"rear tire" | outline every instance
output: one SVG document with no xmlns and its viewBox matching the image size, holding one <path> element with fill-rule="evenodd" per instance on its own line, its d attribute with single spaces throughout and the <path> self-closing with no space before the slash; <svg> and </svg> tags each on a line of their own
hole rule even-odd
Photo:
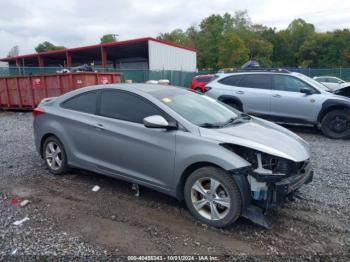
<svg viewBox="0 0 350 262">
<path fill-rule="evenodd" d="M 331 138 L 336 139 L 343 139 L 350 138 L 350 110 L 334 110 L 329 112 L 323 117 L 323 118 L 321 122 L 321 130 L 324 135 Z"/>
<path fill-rule="evenodd" d="M 211 226 L 218 227 L 226 227 L 235 222 L 241 214 L 242 202 L 241 196 L 239 188 L 232 177 L 225 171 L 219 168 L 213 167 L 203 167 L 194 171 L 186 180 L 184 191 L 184 196 L 187 207 L 193 216 L 200 221 Z"/>
<path fill-rule="evenodd" d="M 51 173 L 55 175 L 61 175 L 66 173 L 68 169 L 67 160 L 67 159 L 64 147 L 60 141 L 55 137 L 54 136 L 50 136 L 44 142 L 42 155 L 46 165 L 50 172 Z"/>
</svg>

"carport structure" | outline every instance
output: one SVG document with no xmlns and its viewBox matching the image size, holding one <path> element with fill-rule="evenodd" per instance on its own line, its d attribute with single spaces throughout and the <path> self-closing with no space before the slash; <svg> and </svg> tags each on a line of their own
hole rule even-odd
<svg viewBox="0 0 350 262">
<path fill-rule="evenodd" d="M 0 59 L 0 61 L 8 62 L 9 66 L 26 67 L 58 67 L 60 66 L 69 67 L 92 63 L 97 67 L 105 68 L 126 69 L 172 70 L 196 71 L 196 51 L 195 49 L 164 41 L 149 37 L 141 38 L 123 41 L 104 43 L 93 45 L 38 53 Z"/>
</svg>

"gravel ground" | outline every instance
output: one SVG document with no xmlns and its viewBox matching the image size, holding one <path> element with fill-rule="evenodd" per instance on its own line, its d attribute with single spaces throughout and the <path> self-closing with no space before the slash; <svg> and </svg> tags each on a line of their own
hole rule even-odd
<svg viewBox="0 0 350 262">
<path fill-rule="evenodd" d="M 211 255 L 231 255 L 235 257 L 218 257 L 221 259 L 276 260 L 338 260 L 348 261 L 350 257 L 350 170 L 349 166 L 350 148 L 350 141 L 332 140 L 326 138 L 313 129 L 295 128 L 292 129 L 311 144 L 315 174 L 314 182 L 303 187 L 301 191 L 302 199 L 287 203 L 284 208 L 274 212 L 269 215 L 273 223 L 273 229 L 267 230 L 257 226 L 242 218 L 229 228 L 222 230 L 201 225 L 192 218 L 183 204 L 165 195 L 148 189 L 142 188 L 140 197 L 135 197 L 128 183 L 84 171 L 74 170 L 63 176 L 54 176 L 49 174 L 34 148 L 32 131 L 32 118 L 30 113 L 16 113 L 6 112 L 0 114 L 0 258 L 29 259 L 38 256 L 83 260 L 118 259 L 117 255 L 128 255 L 132 254 L 145 255 L 169 254 L 186 255 L 202 254 Z M 14 196 L 20 200 L 28 199 L 31 203 L 24 207 L 13 203 Z M 14 221 L 19 220 L 29 216 L 29 220 L 18 226 L 13 225 Z M 90 191 L 96 184 L 102 188 L 97 192 Z"/>
</svg>

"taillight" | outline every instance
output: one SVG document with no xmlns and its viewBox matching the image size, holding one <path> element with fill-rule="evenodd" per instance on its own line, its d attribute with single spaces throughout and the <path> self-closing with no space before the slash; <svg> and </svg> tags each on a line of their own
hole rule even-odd
<svg viewBox="0 0 350 262">
<path fill-rule="evenodd" d="M 32 112 L 33 117 L 35 117 L 45 114 L 45 110 L 41 108 L 37 107 L 38 108 L 35 108 Z"/>
</svg>

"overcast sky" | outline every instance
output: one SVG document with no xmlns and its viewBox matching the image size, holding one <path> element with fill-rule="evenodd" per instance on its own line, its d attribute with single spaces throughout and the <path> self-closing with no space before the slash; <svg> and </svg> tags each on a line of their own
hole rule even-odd
<svg viewBox="0 0 350 262">
<path fill-rule="evenodd" d="M 264 0 L 167 0 L 74 0 L 0 0 L 0 57 L 5 57 L 12 46 L 19 45 L 21 54 L 33 53 L 36 45 L 43 41 L 49 41 L 58 45 L 63 45 L 67 47 L 74 47 L 99 43 L 99 38 L 106 33 L 118 33 L 120 40 L 149 36 L 156 37 L 159 32 L 166 32 L 178 28 L 185 29 L 191 25 L 198 24 L 203 18 L 213 14 L 233 13 L 238 10 L 247 10 L 253 23 L 259 23 L 279 29 L 283 29 L 295 18 L 302 18 L 309 22 L 313 23 L 318 31 L 324 31 L 350 27 L 350 1 L 346 0 Z"/>
</svg>

